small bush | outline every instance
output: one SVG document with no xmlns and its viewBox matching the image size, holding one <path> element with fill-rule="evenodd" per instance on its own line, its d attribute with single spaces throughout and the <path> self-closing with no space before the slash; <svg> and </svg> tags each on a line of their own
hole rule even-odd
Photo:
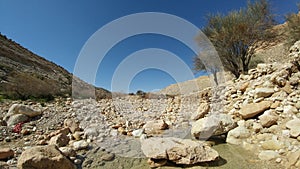
<svg viewBox="0 0 300 169">
<path fill-rule="evenodd" d="M 299 13 L 297 15 L 296 13 L 288 14 L 286 17 L 287 25 L 286 30 L 288 37 L 288 43 L 291 44 L 292 44 L 297 41 L 300 40 L 300 4 L 298 4 Z"/>
</svg>

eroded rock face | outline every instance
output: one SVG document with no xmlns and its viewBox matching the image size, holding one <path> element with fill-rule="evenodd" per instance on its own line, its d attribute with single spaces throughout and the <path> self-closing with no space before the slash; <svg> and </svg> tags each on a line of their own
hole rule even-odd
<svg viewBox="0 0 300 169">
<path fill-rule="evenodd" d="M 49 146 L 38 146 L 25 150 L 21 155 L 19 159 L 17 164 L 18 168 L 23 169 L 31 169 L 35 168 L 44 169 L 76 169 L 76 166 L 69 160 L 58 150 L 56 146 L 52 145 L 47 145 Z"/>
<path fill-rule="evenodd" d="M 216 114 L 208 117 L 203 118 L 193 123 L 191 130 L 191 134 L 196 138 L 202 139 L 206 139 L 212 136 L 214 136 L 224 134 L 226 133 L 235 127 L 236 127 L 236 123 L 233 120 L 231 116 L 232 115 L 222 114 Z"/>
<path fill-rule="evenodd" d="M 263 102 L 255 103 L 251 103 L 246 105 L 241 108 L 240 112 L 239 112 L 241 116 L 242 116 L 244 120 L 245 119 L 251 118 L 261 113 L 270 108 L 271 104 L 271 102 L 267 101 L 261 101 Z"/>
<path fill-rule="evenodd" d="M 193 164 L 203 162 L 213 161 L 217 159 L 219 156 L 218 152 L 213 149 L 210 147 L 203 144 L 203 142 L 190 140 L 188 139 L 182 139 L 169 137 L 167 138 L 152 138 L 146 139 L 141 142 L 142 143 L 142 147 L 141 148 L 146 157 L 153 159 L 158 159 L 162 160 L 164 159 L 169 160 L 176 163 L 177 164 Z"/>
</svg>

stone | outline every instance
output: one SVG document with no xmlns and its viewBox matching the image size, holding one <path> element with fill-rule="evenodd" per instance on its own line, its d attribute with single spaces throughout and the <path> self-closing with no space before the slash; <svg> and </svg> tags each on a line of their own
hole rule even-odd
<svg viewBox="0 0 300 169">
<path fill-rule="evenodd" d="M 269 127 L 277 123 L 278 117 L 278 116 L 273 114 L 269 111 L 265 111 L 263 115 L 261 115 L 258 117 L 262 126 L 265 127 Z"/>
<path fill-rule="evenodd" d="M 291 105 L 286 105 L 288 106 L 284 106 L 283 113 L 290 114 L 298 113 L 298 112 L 297 108 Z"/>
<path fill-rule="evenodd" d="M 255 94 L 256 98 L 259 98 L 264 97 L 265 98 L 270 96 L 274 93 L 274 89 L 272 88 L 256 88 L 255 90 Z"/>
<path fill-rule="evenodd" d="M 84 131 L 84 137 L 86 138 L 90 138 L 91 139 L 98 136 L 99 134 L 96 127 L 88 127 L 90 128 L 85 128 Z"/>
<path fill-rule="evenodd" d="M 147 161 L 148 165 L 149 163 L 150 168 L 154 168 L 161 167 L 167 164 L 167 160 L 166 159 L 162 159 L 156 160 L 149 158 Z"/>
<path fill-rule="evenodd" d="M 141 137 L 144 132 L 144 129 L 136 129 L 138 130 L 133 130 L 132 133 L 133 136 L 136 137 Z"/>
<path fill-rule="evenodd" d="M 239 88 L 240 91 L 245 92 L 248 87 L 250 83 L 248 82 L 246 82 L 242 84 Z"/>
<path fill-rule="evenodd" d="M 62 153 L 64 156 L 71 157 L 75 157 L 76 155 L 75 149 L 74 151 L 72 148 L 68 147 L 59 147 L 59 149 Z"/>
<path fill-rule="evenodd" d="M 290 134 L 291 136 L 296 138 L 297 137 L 300 135 L 300 119 L 298 118 L 294 118 L 296 119 L 291 120 L 286 123 L 286 126 L 289 130 L 290 128 Z"/>
<path fill-rule="evenodd" d="M 293 91 L 293 90 L 289 82 L 288 81 L 282 89 L 282 90 L 288 94 L 292 93 Z"/>
<path fill-rule="evenodd" d="M 101 159 L 105 161 L 112 161 L 115 157 L 116 156 L 112 153 L 103 153 L 105 154 L 101 155 Z"/>
<path fill-rule="evenodd" d="M 143 127 L 145 131 L 143 131 L 147 134 L 159 134 L 163 131 L 162 130 L 168 129 L 168 124 L 164 122 L 166 121 L 163 120 L 158 120 L 154 121 L 148 121 Z"/>
<path fill-rule="evenodd" d="M 294 165 L 299 161 L 300 161 L 300 150 L 297 151 L 288 153 L 287 156 L 288 162 L 287 163 L 288 167 L 290 167 Z"/>
<path fill-rule="evenodd" d="M 203 144 L 203 142 L 177 138 L 168 137 L 166 138 L 152 138 L 146 139 L 141 142 L 141 148 L 146 157 L 153 159 L 164 160 L 169 160 L 177 164 L 194 164 L 202 162 L 207 162 L 216 160 L 219 156 L 218 152 L 208 146 Z"/>
<path fill-rule="evenodd" d="M 239 126 L 235 128 L 234 129 L 229 131 L 227 135 L 226 142 L 231 144 L 238 145 L 242 143 L 242 139 L 244 139 L 250 137 L 251 133 L 250 132 L 246 127 L 242 126 Z"/>
<path fill-rule="evenodd" d="M 248 119 L 258 115 L 266 110 L 270 108 L 271 104 L 271 102 L 267 101 L 261 101 L 263 102 L 256 103 L 252 103 L 242 106 L 240 111 L 239 112 L 239 113 L 242 117 L 244 119 Z"/>
<path fill-rule="evenodd" d="M 281 102 L 277 101 L 276 102 L 271 104 L 270 108 L 273 109 L 275 109 L 281 105 Z"/>
<path fill-rule="evenodd" d="M 264 141 L 261 146 L 262 146 L 263 149 L 268 150 L 278 150 L 282 148 L 283 146 L 284 145 L 277 140 L 273 139 L 270 140 Z"/>
<path fill-rule="evenodd" d="M 0 160 L 8 159 L 14 156 L 14 151 L 12 149 L 8 148 L 0 148 Z"/>
<path fill-rule="evenodd" d="M 268 161 L 276 158 L 280 157 L 279 153 L 275 151 L 271 150 L 265 150 L 261 152 L 260 152 L 258 156 L 259 158 L 259 159 Z"/>
<path fill-rule="evenodd" d="M 206 139 L 210 137 L 227 133 L 228 131 L 236 127 L 236 123 L 233 120 L 231 116 L 232 115 L 222 114 L 216 114 L 198 120 L 192 124 L 191 133 L 195 138 L 202 139 Z"/>
<path fill-rule="evenodd" d="M 89 143 L 84 140 L 79 140 L 81 141 L 77 141 L 73 143 L 73 146 L 74 150 L 78 151 L 77 150 L 87 149 L 89 145 Z"/>
<path fill-rule="evenodd" d="M 59 147 L 61 147 L 66 146 L 69 142 L 70 141 L 69 137 L 66 137 L 68 136 L 62 133 L 61 133 L 57 135 L 52 137 L 51 138 L 49 142 L 49 145 L 55 145 Z"/>
<path fill-rule="evenodd" d="M 29 121 L 29 117 L 25 115 L 21 114 L 17 114 L 10 116 L 10 117 L 7 122 L 7 126 L 13 126 L 19 123 L 23 123 Z"/>
<path fill-rule="evenodd" d="M 193 120 L 197 120 L 204 117 L 207 113 L 208 115 L 209 109 L 210 111 L 210 107 L 209 103 L 205 102 L 203 103 L 201 103 L 197 110 L 197 112 L 196 112 L 191 115 L 191 119 Z"/>
<path fill-rule="evenodd" d="M 77 122 L 73 119 L 65 119 L 64 122 L 64 127 L 69 128 L 69 130 L 72 132 L 70 133 L 75 133 L 75 131 L 80 131 L 79 122 Z"/>
<path fill-rule="evenodd" d="M 20 104 L 13 104 L 8 111 L 7 115 L 4 118 L 5 121 L 7 121 L 10 116 L 17 114 L 21 114 L 25 115 L 29 117 L 34 117 L 38 116 L 42 114 L 42 111 L 35 110 L 31 108 L 28 106 Z"/>
<path fill-rule="evenodd" d="M 18 161 L 17 165 L 19 169 L 31 169 L 35 168 L 46 169 L 54 169 L 52 168 L 59 169 L 76 169 L 76 166 L 68 159 L 61 153 L 55 145 L 48 145 L 46 146 L 38 146 L 27 149 L 22 153 L 18 160 Z"/>
<path fill-rule="evenodd" d="M 82 132 L 76 131 L 75 131 L 73 135 L 72 133 L 73 138 L 77 141 L 82 139 L 82 137 L 80 137 L 84 134 Z"/>
</svg>

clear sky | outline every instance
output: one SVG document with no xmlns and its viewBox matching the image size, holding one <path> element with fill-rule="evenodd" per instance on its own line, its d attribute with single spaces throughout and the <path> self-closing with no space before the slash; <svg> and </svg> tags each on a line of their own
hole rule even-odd
<svg viewBox="0 0 300 169">
<path fill-rule="evenodd" d="M 230 0 L 226 1 L 216 0 L 124 0 L 88 0 L 84 1 L 50 0 L 0 0 L 0 32 L 35 53 L 63 67 L 72 73 L 78 56 L 83 46 L 90 37 L 100 28 L 114 20 L 127 15 L 142 12 L 162 12 L 178 16 L 190 22 L 200 28 L 205 25 L 205 14 L 218 12 L 225 13 L 234 9 L 238 9 L 246 6 L 247 0 Z M 130 37 L 120 42 L 111 49 L 104 58 L 98 68 L 95 85 L 111 90 L 111 80 L 115 70 L 125 57 L 137 51 L 148 48 L 158 48 L 170 51 L 182 59 L 188 66 L 192 67 L 192 58 L 195 54 L 187 47 L 183 44 L 171 38 L 164 36 L 152 34 L 143 34 Z M 175 82 L 174 78 L 161 70 L 152 69 L 148 69 L 137 74 L 130 84 L 129 89 L 132 93 L 140 89 L 145 91 L 149 91 L 162 88 Z M 300 0 L 270 0 L 273 10 L 277 15 L 277 21 L 283 22 L 283 16 L 287 13 L 297 11 L 297 4 Z"/>
</svg>

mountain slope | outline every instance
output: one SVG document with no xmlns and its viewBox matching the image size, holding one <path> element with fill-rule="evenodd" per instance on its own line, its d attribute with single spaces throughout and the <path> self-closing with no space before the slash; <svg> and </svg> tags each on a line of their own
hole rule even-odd
<svg viewBox="0 0 300 169">
<path fill-rule="evenodd" d="M 56 96 L 70 96 L 72 89 L 72 79 L 73 75 L 63 68 L 35 54 L 13 41 L 8 39 L 4 36 L 0 34 L 0 95 L 8 98 L 17 99 L 40 98 L 52 98 Z M 97 88 L 98 93 L 100 92 L 102 97 L 110 94 L 111 93 L 101 88 Z M 78 79 L 76 80 L 84 86 L 89 86 L 89 85 Z"/>
</svg>

